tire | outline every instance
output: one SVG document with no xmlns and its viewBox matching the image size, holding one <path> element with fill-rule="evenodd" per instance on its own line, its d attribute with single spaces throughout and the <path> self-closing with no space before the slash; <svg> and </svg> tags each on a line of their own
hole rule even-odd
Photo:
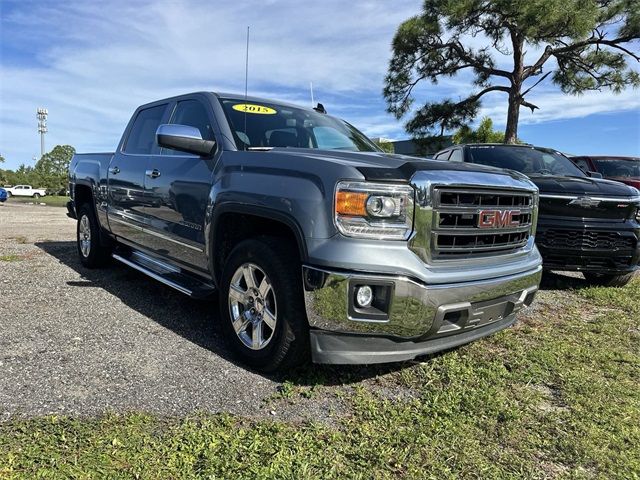
<svg viewBox="0 0 640 480">
<path fill-rule="evenodd" d="M 617 275 L 603 274 L 599 274 L 587 272 L 583 272 L 583 274 L 588 283 L 599 286 L 614 287 L 622 287 L 626 285 L 634 278 L 635 272 L 625 274 Z"/>
<path fill-rule="evenodd" d="M 7 192 L 7 198 L 10 198 L 12 195 L 12 193 L 8 191 Z"/>
<path fill-rule="evenodd" d="M 86 204 L 81 205 L 78 211 L 77 232 L 77 249 L 80 260 L 83 266 L 91 269 L 105 266 L 109 261 L 111 252 L 110 249 L 100 244 L 100 227 L 93 209 L 90 204 Z"/>
<path fill-rule="evenodd" d="M 40 194 L 38 193 L 34 193 L 33 196 L 34 199 L 38 199 L 40 198 Z"/>
<path fill-rule="evenodd" d="M 233 249 L 225 263 L 220 281 L 220 313 L 223 334 L 231 351 L 240 361 L 261 372 L 270 372 L 286 370 L 307 360 L 309 339 L 308 324 L 304 305 L 299 261 L 291 253 L 293 247 L 288 241 L 272 237 L 261 237 L 242 241 Z M 251 288 L 246 277 L 252 277 L 255 288 Z"/>
</svg>

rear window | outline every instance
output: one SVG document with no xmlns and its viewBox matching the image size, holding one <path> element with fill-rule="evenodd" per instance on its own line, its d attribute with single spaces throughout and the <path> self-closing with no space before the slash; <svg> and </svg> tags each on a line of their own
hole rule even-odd
<svg viewBox="0 0 640 480">
<path fill-rule="evenodd" d="M 142 110 L 138 113 L 130 132 L 124 150 L 126 153 L 135 154 L 151 154 L 155 144 L 155 136 L 157 129 L 160 124 L 164 114 L 167 104 L 164 104 Z"/>
<path fill-rule="evenodd" d="M 539 175 L 577 176 L 584 177 L 584 172 L 563 155 L 549 150 L 529 147 L 507 146 L 483 146 L 470 146 L 469 150 L 472 163 L 480 164 L 494 167 L 514 170 L 531 176 Z"/>
</svg>

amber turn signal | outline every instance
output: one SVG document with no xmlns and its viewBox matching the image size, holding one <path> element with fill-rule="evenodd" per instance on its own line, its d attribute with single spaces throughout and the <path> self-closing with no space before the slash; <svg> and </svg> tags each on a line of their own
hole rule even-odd
<svg viewBox="0 0 640 480">
<path fill-rule="evenodd" d="M 366 202 L 369 196 L 369 193 L 342 191 L 338 191 L 336 195 L 336 213 L 341 215 L 354 216 L 366 216 Z"/>
</svg>

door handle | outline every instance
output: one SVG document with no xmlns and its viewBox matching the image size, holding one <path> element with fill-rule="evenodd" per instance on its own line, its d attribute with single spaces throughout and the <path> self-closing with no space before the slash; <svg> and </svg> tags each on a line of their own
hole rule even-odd
<svg viewBox="0 0 640 480">
<path fill-rule="evenodd" d="M 155 169 L 151 170 L 146 170 L 145 175 L 151 178 L 157 178 L 162 175 L 161 174 L 159 170 Z"/>
<path fill-rule="evenodd" d="M 114 174 L 112 175 L 116 175 L 121 172 L 120 171 L 119 167 L 115 166 L 116 167 L 109 168 L 109 173 Z"/>
</svg>

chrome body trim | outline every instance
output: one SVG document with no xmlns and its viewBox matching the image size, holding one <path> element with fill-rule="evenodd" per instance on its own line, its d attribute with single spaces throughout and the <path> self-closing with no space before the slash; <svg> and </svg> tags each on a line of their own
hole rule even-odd
<svg viewBox="0 0 640 480">
<path fill-rule="evenodd" d="M 540 198 L 558 199 L 575 200 L 581 198 L 586 197 L 593 200 L 603 202 L 617 202 L 636 203 L 640 203 L 640 196 L 632 197 L 608 197 L 592 196 L 588 194 L 578 195 L 547 194 L 539 194 Z"/>
<path fill-rule="evenodd" d="M 112 257 L 116 260 L 139 271 L 156 280 L 181 292 L 182 293 L 191 296 L 193 292 L 190 290 L 150 270 L 117 254 L 112 254 Z"/>
<path fill-rule="evenodd" d="M 109 221 L 112 221 L 123 224 L 129 227 L 144 233 L 149 234 L 180 245 L 202 253 L 204 249 L 179 241 L 167 235 L 165 235 L 145 227 L 140 226 L 126 221 L 119 218 L 114 218 L 113 211 L 108 215 Z M 124 218 L 130 218 L 124 215 L 120 215 Z"/>
<path fill-rule="evenodd" d="M 393 336 L 399 339 L 434 338 L 466 331 L 494 322 L 517 312 L 532 301 L 541 279 L 542 269 L 540 265 L 533 269 L 519 274 L 491 279 L 451 284 L 429 285 L 420 283 L 407 277 L 353 272 L 339 272 L 307 265 L 303 269 L 304 293 L 307 316 L 311 327 L 329 332 Z M 355 281 L 360 285 L 369 282 L 376 284 L 384 283 L 392 287 L 387 320 L 369 320 L 356 318 L 349 314 L 349 284 Z M 457 318 L 456 322 L 451 322 L 447 314 Z"/>
</svg>

